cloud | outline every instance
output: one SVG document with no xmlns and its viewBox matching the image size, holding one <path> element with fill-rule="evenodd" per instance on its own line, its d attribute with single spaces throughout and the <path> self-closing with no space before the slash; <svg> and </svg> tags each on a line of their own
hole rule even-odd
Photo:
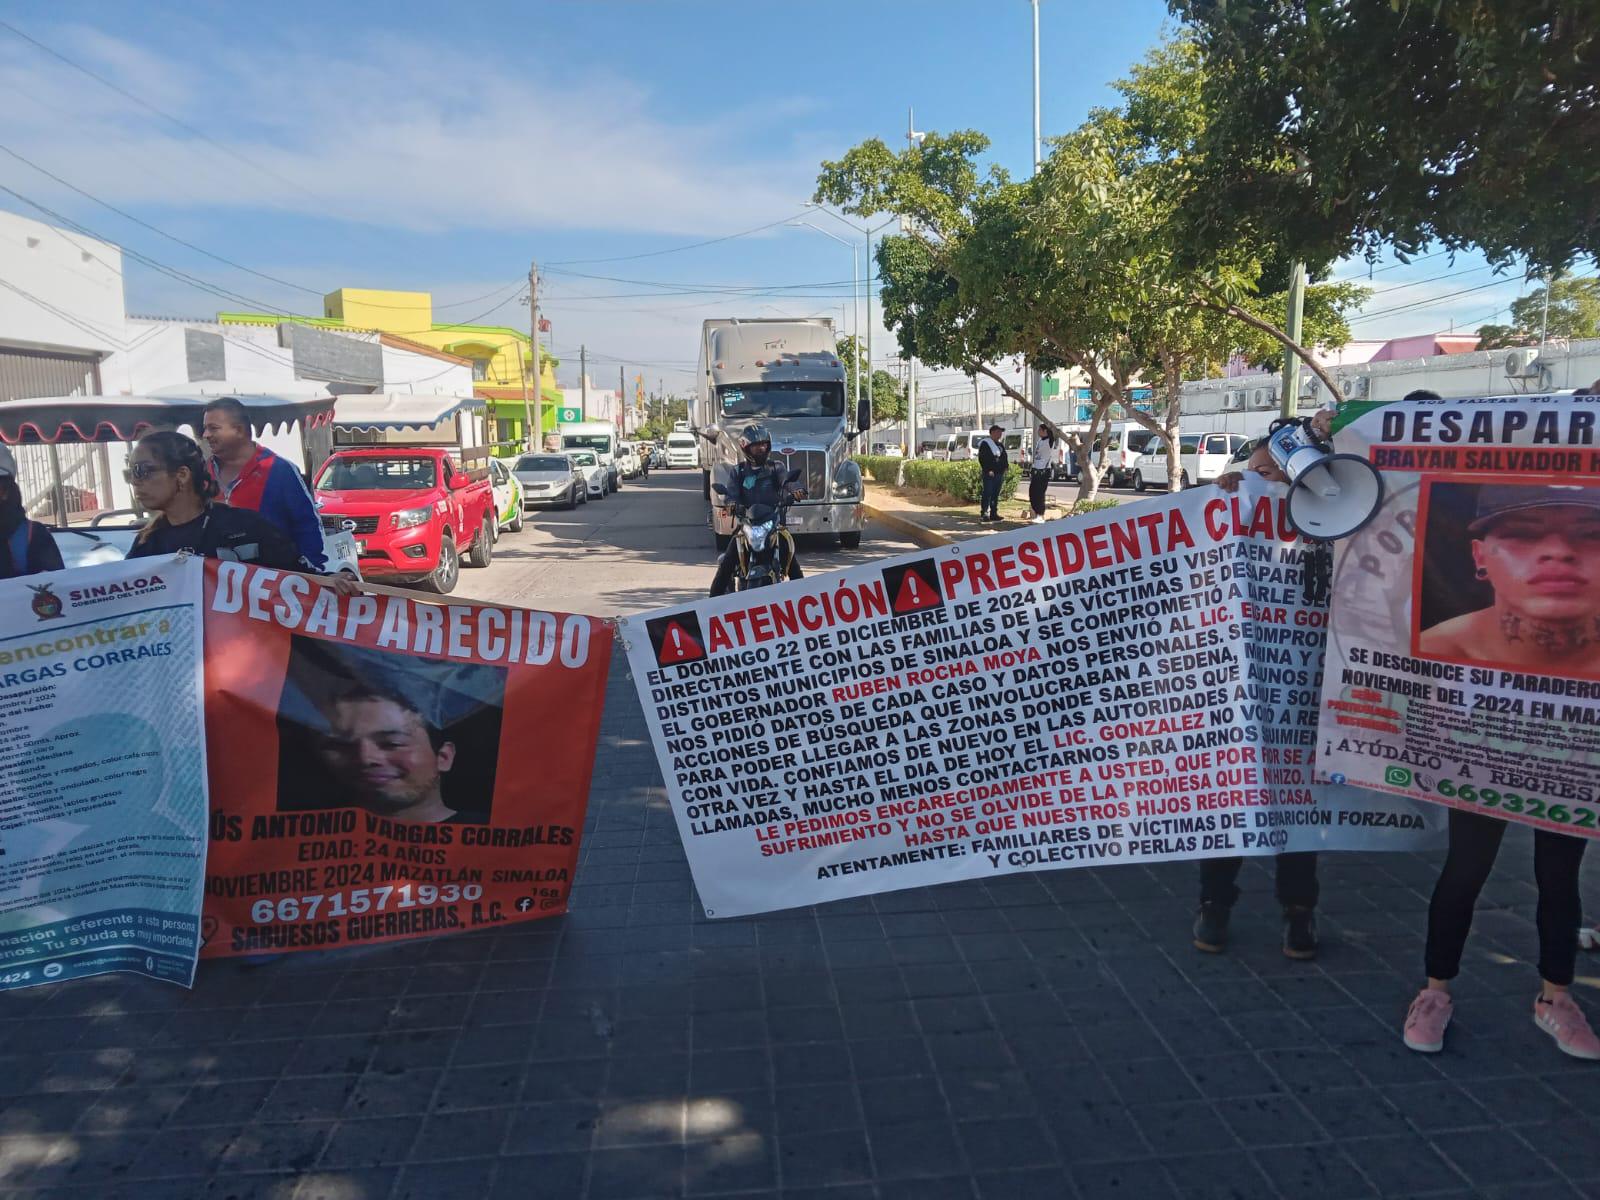
<svg viewBox="0 0 1600 1200">
<path fill-rule="evenodd" d="M 798 99 L 693 122 L 659 117 L 651 92 L 600 71 L 563 78 L 542 64 L 528 77 L 437 40 L 374 34 L 334 52 L 321 45 L 223 42 L 166 53 L 73 26 L 28 29 L 126 90 L 205 132 L 204 140 L 114 93 L 23 42 L 0 40 L 0 102 L 8 111 L 2 141 L 89 192 L 117 204 L 268 210 L 434 234 L 459 230 L 593 230 L 680 235 L 709 235 L 779 217 L 811 190 L 811 163 L 780 151 Z M 54 185 L 18 167 L 6 175 L 31 196 L 60 196 Z"/>
</svg>

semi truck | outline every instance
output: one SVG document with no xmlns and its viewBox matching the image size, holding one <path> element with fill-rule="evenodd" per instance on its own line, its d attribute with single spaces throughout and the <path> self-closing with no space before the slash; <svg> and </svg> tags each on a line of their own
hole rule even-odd
<svg viewBox="0 0 1600 1200">
<path fill-rule="evenodd" d="M 750 424 L 764 425 L 771 434 L 773 459 L 789 470 L 797 470 L 807 497 L 788 509 L 787 528 L 799 534 L 834 534 L 846 549 L 859 546 L 865 521 L 863 477 L 851 455 L 855 440 L 870 428 L 870 401 L 864 396 L 859 411 L 851 413 L 846 392 L 846 370 L 838 355 L 833 323 L 827 318 L 742 319 L 721 317 L 703 322 L 698 362 L 698 388 L 692 422 L 700 439 L 699 458 L 711 525 L 719 551 L 725 549 L 735 529 L 732 511 L 712 489 L 743 456 L 738 435 Z"/>
</svg>

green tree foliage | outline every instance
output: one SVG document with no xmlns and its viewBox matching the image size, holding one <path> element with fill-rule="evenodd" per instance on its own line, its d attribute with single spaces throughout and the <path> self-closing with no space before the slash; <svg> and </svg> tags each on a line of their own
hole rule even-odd
<svg viewBox="0 0 1600 1200">
<path fill-rule="evenodd" d="M 1544 286 L 1512 303 L 1510 325 L 1484 325 L 1478 330 L 1481 350 L 1538 344 L 1543 329 L 1547 338 L 1584 339 L 1600 337 L 1600 277 L 1581 278 L 1556 278 L 1548 287 L 1549 303 L 1547 319 L 1545 305 L 1547 290 Z"/>
<path fill-rule="evenodd" d="M 1585 0 L 1168 0 L 1173 12 L 1187 22 L 1206 64 L 1195 170 L 1178 180 L 1190 251 L 1199 260 L 1237 243 L 1265 239 L 1310 264 L 1327 263 L 1363 246 L 1370 254 L 1387 243 L 1406 257 L 1434 240 L 1451 247 L 1478 246 L 1496 263 L 1521 256 L 1555 268 L 1600 250 L 1600 51 L 1600 4 Z"/>
<path fill-rule="evenodd" d="M 903 421 L 907 415 L 907 399 L 905 386 L 888 371 L 877 369 L 863 376 L 864 382 L 869 382 L 872 416 L 874 426 Z M 858 346 L 854 336 L 845 336 L 838 339 L 837 352 L 846 369 L 846 403 L 854 401 L 856 373 L 869 370 L 865 346 Z"/>
</svg>

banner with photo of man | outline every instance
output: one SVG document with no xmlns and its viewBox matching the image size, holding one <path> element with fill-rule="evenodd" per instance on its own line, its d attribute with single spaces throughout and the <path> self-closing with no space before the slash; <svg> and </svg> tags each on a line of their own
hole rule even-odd
<svg viewBox="0 0 1600 1200">
<path fill-rule="evenodd" d="M 595 618 L 458 602 L 439 605 L 391 593 L 341 597 L 316 578 L 235 564 L 206 563 L 206 718 L 211 780 L 211 849 L 205 883 L 205 957 L 330 948 L 485 927 L 563 913 L 577 858 L 611 649 L 611 627 Z"/>
<path fill-rule="evenodd" d="M 1332 623 L 1321 720 L 1319 764 L 1333 778 L 1579 836 L 1600 836 L 1600 400 L 1572 395 L 1517 395 L 1464 400 L 1425 400 L 1385 405 L 1366 412 L 1337 435 L 1338 449 L 1366 456 L 1383 471 L 1387 495 L 1378 517 L 1339 547 L 1334 578 Z"/>
<path fill-rule="evenodd" d="M 1286 520 L 1284 488 L 1250 477 L 1235 496 L 1208 487 L 618 622 L 698 891 L 709 916 L 733 916 L 948 881 L 1030 870 L 1321 849 L 1414 849 L 1433 840 L 1443 823 L 1440 810 L 1368 791 L 1312 782 L 1327 610 L 1304 600 L 1301 548 Z"/>
<path fill-rule="evenodd" d="M 0 581 L 0 991 L 112 971 L 128 971 L 190 987 L 200 943 L 201 884 L 206 852 L 207 794 L 201 706 L 200 563 L 196 560 L 149 558 Z"/>
</svg>

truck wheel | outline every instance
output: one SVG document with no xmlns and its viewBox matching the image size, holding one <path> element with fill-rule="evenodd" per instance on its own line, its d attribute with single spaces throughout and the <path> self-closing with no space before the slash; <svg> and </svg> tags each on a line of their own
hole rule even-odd
<svg viewBox="0 0 1600 1200">
<path fill-rule="evenodd" d="M 725 552 L 728 548 L 732 539 L 731 535 L 714 534 L 716 549 L 719 555 Z"/>
<path fill-rule="evenodd" d="M 862 536 L 860 531 L 849 531 L 840 533 L 839 538 L 841 548 L 846 549 L 857 549 L 860 545 Z"/>
<path fill-rule="evenodd" d="M 485 517 L 480 528 L 478 535 L 469 550 L 465 564 L 473 568 L 484 568 L 489 566 L 492 559 L 494 539 L 493 532 L 493 520 L 489 517 Z"/>
<path fill-rule="evenodd" d="M 709 501 L 711 493 L 710 486 L 710 471 L 702 471 L 703 479 L 703 498 Z"/>
<path fill-rule="evenodd" d="M 424 590 L 438 594 L 447 594 L 453 591 L 458 580 L 460 564 L 454 541 L 448 533 L 441 538 L 439 561 L 434 571 L 419 581 Z"/>
</svg>

